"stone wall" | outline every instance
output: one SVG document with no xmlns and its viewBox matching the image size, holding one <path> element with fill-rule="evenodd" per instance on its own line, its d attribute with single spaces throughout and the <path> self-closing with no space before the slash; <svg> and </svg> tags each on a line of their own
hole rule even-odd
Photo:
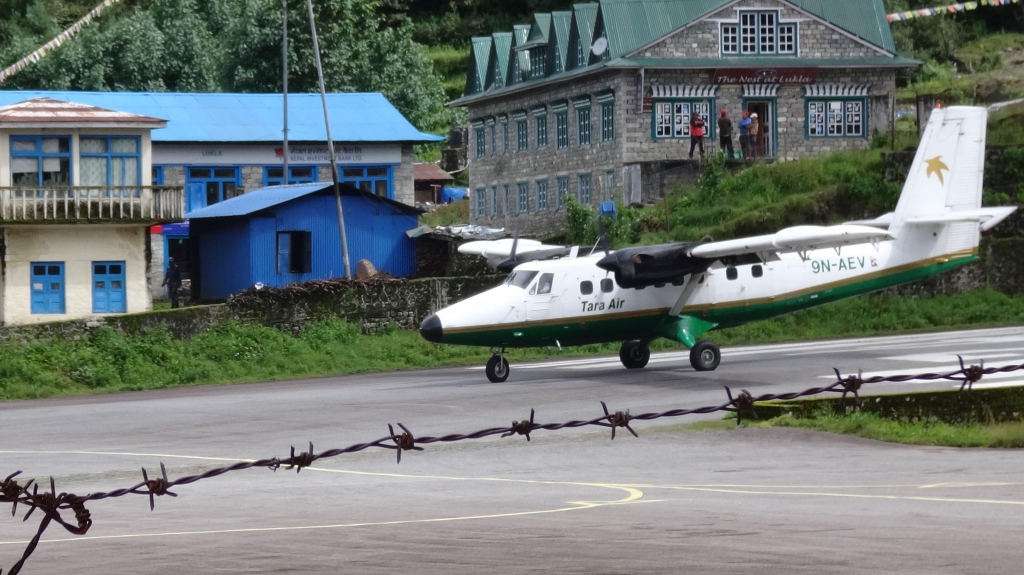
<svg viewBox="0 0 1024 575">
<path fill-rule="evenodd" d="M 569 187 L 568 194 L 579 200 L 579 174 L 591 174 L 591 204 L 595 205 L 607 196 L 615 197 L 615 188 L 621 186 L 621 175 L 618 170 L 623 164 L 622 152 L 627 133 L 619 130 L 626 124 L 630 108 L 636 107 L 627 94 L 627 85 L 632 82 L 633 73 L 622 71 L 610 71 L 582 78 L 570 84 L 562 84 L 516 94 L 500 100 L 469 107 L 470 118 L 495 118 L 497 152 L 491 144 L 489 125 L 484 128 L 486 155 L 482 158 L 476 158 L 476 131 L 471 129 L 469 141 L 470 187 L 474 194 L 484 191 L 486 198 L 486 213 L 478 214 L 475 195 L 471 212 L 473 223 L 493 227 L 504 227 L 527 235 L 544 236 L 558 232 L 565 224 L 565 211 L 557 207 L 557 182 L 560 177 L 568 178 Z M 580 146 L 578 118 L 572 99 L 609 89 L 615 92 L 614 120 L 616 132 L 614 140 L 602 142 L 601 125 L 601 106 L 594 98 L 590 97 L 591 145 Z M 516 110 L 527 110 L 528 149 L 516 151 L 516 122 L 509 117 L 509 150 L 504 150 L 500 117 Z M 556 119 L 550 104 L 557 100 L 567 100 L 569 147 L 557 149 Z M 531 112 L 539 106 L 546 106 L 548 144 L 537 149 L 536 115 Z M 548 180 L 548 209 L 539 211 L 537 205 L 537 180 Z M 517 210 L 517 183 L 526 183 L 529 189 L 527 208 L 522 214 Z M 613 169 L 611 189 L 605 190 L 605 173 Z M 493 213 L 495 190 L 498 194 L 498 210 Z M 508 210 L 505 205 L 505 185 L 509 187 Z"/>
<path fill-rule="evenodd" d="M 269 326 L 294 334 L 301 332 L 309 323 L 339 317 L 361 325 L 364 332 L 375 332 L 393 323 L 405 329 L 416 329 L 424 318 L 441 308 L 497 285 L 505 276 L 490 276 L 393 280 L 363 283 L 338 280 L 315 282 L 279 289 L 250 290 L 224 304 L 191 307 L 133 314 L 0 328 L 0 340 L 22 344 L 38 343 L 58 339 L 81 339 L 98 327 L 108 327 L 125 334 L 135 334 L 164 327 L 174 338 L 187 339 L 230 321 Z"/>
<path fill-rule="evenodd" d="M 641 52 L 643 57 L 680 58 L 720 58 L 720 38 L 722 21 L 739 21 L 738 10 L 762 8 L 779 9 L 779 22 L 798 21 L 798 43 L 799 56 L 807 58 L 853 58 L 885 55 L 880 50 L 808 15 L 787 4 L 771 0 L 746 0 L 739 5 L 731 5 L 675 32 Z"/>
</svg>

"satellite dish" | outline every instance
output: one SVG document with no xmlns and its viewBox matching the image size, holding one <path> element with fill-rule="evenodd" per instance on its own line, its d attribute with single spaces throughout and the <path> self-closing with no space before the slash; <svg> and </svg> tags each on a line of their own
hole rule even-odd
<svg viewBox="0 0 1024 575">
<path fill-rule="evenodd" d="M 608 44 L 606 37 L 599 37 L 593 42 L 592 47 L 592 53 L 596 56 L 600 56 L 607 50 Z"/>
</svg>

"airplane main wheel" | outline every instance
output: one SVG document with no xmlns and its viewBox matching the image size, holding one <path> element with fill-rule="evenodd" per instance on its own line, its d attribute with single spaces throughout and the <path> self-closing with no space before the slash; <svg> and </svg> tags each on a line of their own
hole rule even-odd
<svg viewBox="0 0 1024 575">
<path fill-rule="evenodd" d="M 620 348 L 619 356 L 622 363 L 627 369 L 639 369 L 646 366 L 650 358 L 650 351 L 649 347 L 639 340 L 625 341 Z"/>
<path fill-rule="evenodd" d="M 704 340 L 696 343 L 690 351 L 690 362 L 693 368 L 697 371 L 713 371 L 718 367 L 721 359 L 720 349 L 713 341 Z"/>
<path fill-rule="evenodd" d="M 485 370 L 488 380 L 493 383 L 500 383 L 506 381 L 509 375 L 510 371 L 509 365 L 506 359 L 501 355 L 495 355 L 487 362 Z"/>
</svg>

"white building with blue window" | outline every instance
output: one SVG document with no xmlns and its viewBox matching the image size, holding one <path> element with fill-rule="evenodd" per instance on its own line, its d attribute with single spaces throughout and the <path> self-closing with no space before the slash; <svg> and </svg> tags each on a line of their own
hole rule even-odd
<svg viewBox="0 0 1024 575">
<path fill-rule="evenodd" d="M 36 323 L 109 314 L 148 311 L 153 305 L 148 285 L 151 272 L 147 251 L 150 226 L 183 220 L 185 210 L 182 186 L 154 186 L 152 182 L 151 130 L 164 128 L 164 119 L 46 98 L 37 98 L 0 107 L 0 256 L 4 261 L 0 277 L 0 320 L 5 325 Z"/>
<path fill-rule="evenodd" d="M 289 94 L 289 123 L 288 176 L 284 174 L 282 94 L 265 94 L 0 91 L 0 106 L 39 97 L 87 104 L 166 120 L 166 127 L 152 133 L 152 158 L 145 170 L 154 185 L 182 186 L 186 191 L 186 210 L 191 212 L 266 186 L 331 181 L 330 162 L 321 102 L 318 94 Z M 414 186 L 414 145 L 435 142 L 444 138 L 419 132 L 385 97 L 377 93 L 328 93 L 328 107 L 341 181 L 367 192 L 411 206 L 415 205 Z M 161 279 L 169 257 L 175 257 L 187 280 L 190 263 L 189 231 L 187 223 L 152 228 L 150 289 L 154 297 L 162 297 Z M 113 159 L 127 144 L 117 142 L 117 150 L 108 146 Z"/>
</svg>

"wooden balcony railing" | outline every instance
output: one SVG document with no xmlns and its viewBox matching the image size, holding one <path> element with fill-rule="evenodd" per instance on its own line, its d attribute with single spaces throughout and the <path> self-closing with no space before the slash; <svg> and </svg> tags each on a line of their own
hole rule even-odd
<svg viewBox="0 0 1024 575">
<path fill-rule="evenodd" d="M 145 222 L 175 221 L 184 219 L 185 209 L 184 187 L 174 186 L 108 186 L 98 187 L 76 186 L 49 186 L 23 187 L 0 187 L 0 222 L 15 223 L 75 221 L 84 222 L 92 221 Z"/>
</svg>

